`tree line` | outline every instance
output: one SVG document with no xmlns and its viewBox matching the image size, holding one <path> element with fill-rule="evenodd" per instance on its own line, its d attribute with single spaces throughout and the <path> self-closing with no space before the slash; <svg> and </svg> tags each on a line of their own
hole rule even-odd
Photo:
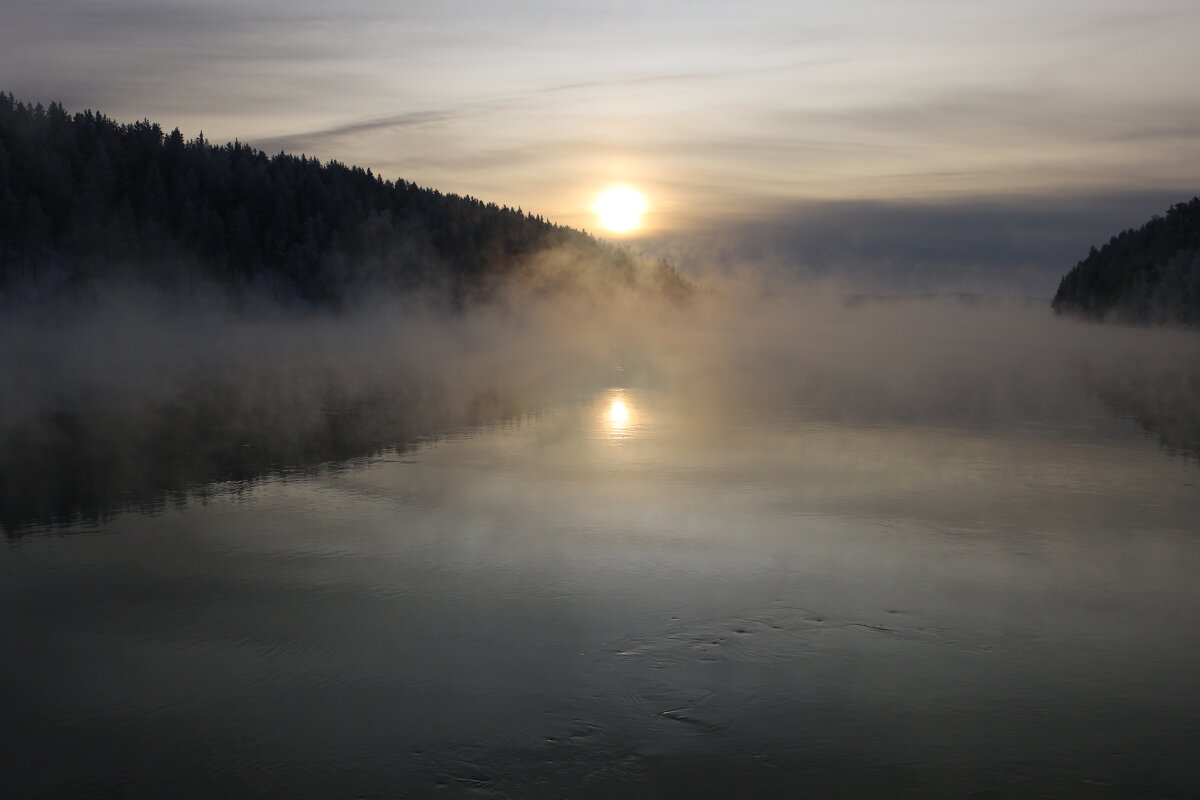
<svg viewBox="0 0 1200 800">
<path fill-rule="evenodd" d="M 1128 322 L 1200 325 L 1200 197 L 1172 206 L 1164 216 L 1156 216 L 1140 228 L 1124 230 L 1099 249 L 1092 247 L 1088 256 L 1075 265 L 1062 279 L 1052 303 L 1054 311 L 1096 319 L 1110 318 Z"/>
<path fill-rule="evenodd" d="M 92 110 L 70 114 L 59 104 L 27 104 L 0 92 L 0 293 L 44 295 L 79 290 L 112 279 L 137 279 L 170 289 L 203 279 L 238 292 L 256 291 L 277 299 L 338 306 L 368 293 L 437 289 L 459 303 L 482 292 L 536 254 L 552 249 L 569 253 L 574 261 L 625 279 L 648 266 L 643 257 L 579 231 L 515 209 L 384 178 L 365 168 L 282 153 L 272 156 L 238 141 L 216 145 L 200 134 L 191 140 L 147 120 L 124 125 Z M 689 287 L 668 264 L 649 263 L 657 287 L 681 294 Z"/>
</svg>

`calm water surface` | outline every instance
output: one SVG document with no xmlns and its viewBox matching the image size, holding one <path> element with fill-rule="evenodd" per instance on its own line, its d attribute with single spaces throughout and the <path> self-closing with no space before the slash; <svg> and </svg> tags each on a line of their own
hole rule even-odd
<svg viewBox="0 0 1200 800">
<path fill-rule="evenodd" d="M 1069 424 L 1029 421 L 979 428 L 854 423 L 792 407 L 705 406 L 670 393 L 624 385 L 523 419 L 354 463 L 219 488 L 207 499 L 151 515 L 125 513 L 102 525 L 10 538 L 0 557 L 5 797 L 606 797 L 775 796 L 1192 797 L 1198 791 L 1193 758 L 1200 741 L 1200 469 L 1163 451 L 1134 425 L 1096 411 Z"/>
</svg>

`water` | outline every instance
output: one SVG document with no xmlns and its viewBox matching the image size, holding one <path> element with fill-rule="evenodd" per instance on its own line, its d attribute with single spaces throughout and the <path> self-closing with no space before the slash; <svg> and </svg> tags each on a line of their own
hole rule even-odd
<svg viewBox="0 0 1200 800">
<path fill-rule="evenodd" d="M 1071 420 L 1022 418 L 984 425 L 856 419 L 801 403 L 711 401 L 668 387 L 625 383 L 527 415 L 365 458 L 212 486 L 152 513 L 122 512 L 101 522 L 11 536 L 0 554 L 4 795 L 15 797 L 588 797 L 781 796 L 1186 797 L 1194 793 L 1192 755 L 1200 741 L 1200 469 L 1097 404 Z"/>
</svg>

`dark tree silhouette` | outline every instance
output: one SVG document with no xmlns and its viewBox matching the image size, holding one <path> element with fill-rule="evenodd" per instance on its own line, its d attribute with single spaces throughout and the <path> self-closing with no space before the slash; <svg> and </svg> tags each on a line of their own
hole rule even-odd
<svg viewBox="0 0 1200 800">
<path fill-rule="evenodd" d="M 1092 319 L 1112 318 L 1128 322 L 1200 325 L 1200 197 L 1188 202 L 1176 204 L 1163 216 L 1156 216 L 1140 228 L 1127 230 L 1115 236 L 1099 250 L 1095 248 L 1063 277 L 1053 301 L 1055 312 L 1080 315 Z"/>
<path fill-rule="evenodd" d="M 148 120 L 123 125 L 92 111 L 69 115 L 59 103 L 30 105 L 0 92 L 0 294 L 74 292 L 113 279 L 145 281 L 169 288 L 199 277 L 237 292 L 256 291 L 281 299 L 337 306 L 371 293 L 438 289 L 457 304 L 484 295 L 537 254 L 553 250 L 567 254 L 566 265 L 628 281 L 635 276 L 678 299 L 690 289 L 674 270 L 570 228 L 507 207 L 381 178 L 368 169 L 281 153 L 271 156 L 237 141 L 218 147 L 200 135 L 188 142 L 177 128 L 168 133 Z"/>
</svg>

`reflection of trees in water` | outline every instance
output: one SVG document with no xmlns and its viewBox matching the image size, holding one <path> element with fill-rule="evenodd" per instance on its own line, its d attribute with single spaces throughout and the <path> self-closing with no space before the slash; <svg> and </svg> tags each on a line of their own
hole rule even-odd
<svg viewBox="0 0 1200 800">
<path fill-rule="evenodd" d="M 1145 363 L 1126 363 L 1119 369 L 1088 368 L 1084 374 L 1085 382 L 1101 401 L 1117 413 L 1132 419 L 1148 432 L 1157 435 L 1161 446 L 1169 453 L 1200 461 L 1200 363 L 1153 367 Z"/>
<path fill-rule="evenodd" d="M 0 439 L 0 526 L 11 536 L 38 529 L 56 528 L 80 522 L 98 524 L 123 511 L 155 512 L 208 497 L 217 492 L 245 488 L 264 477 L 288 473 L 314 474 L 339 462 L 369 457 L 391 449 L 406 449 L 425 436 L 443 434 L 454 429 L 513 416 L 519 412 L 516 401 L 497 389 L 478 390 L 464 403 L 451 403 L 429 388 L 375 386 L 351 392 L 331 387 L 313 396 L 299 396 L 281 387 L 273 401 L 240 390 L 233 380 L 205 380 L 149 406 L 77 403 L 45 409 L 33 423 L 5 432 Z"/>
</svg>

